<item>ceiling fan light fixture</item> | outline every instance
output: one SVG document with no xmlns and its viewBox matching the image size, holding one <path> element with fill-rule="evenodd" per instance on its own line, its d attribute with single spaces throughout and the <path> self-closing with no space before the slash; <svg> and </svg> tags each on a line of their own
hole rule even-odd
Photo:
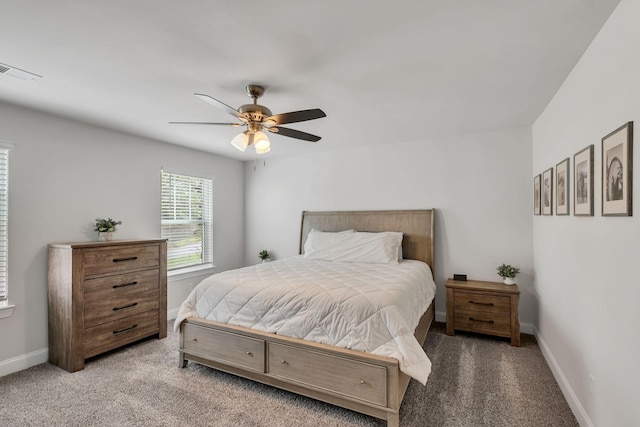
<svg viewBox="0 0 640 427">
<path fill-rule="evenodd" d="M 242 152 L 244 152 L 246 149 L 248 145 L 248 141 L 249 139 L 248 135 L 248 131 L 246 131 L 239 134 L 231 140 L 231 144 L 236 148 Z"/>
<path fill-rule="evenodd" d="M 270 142 L 266 134 L 261 131 L 257 131 L 254 135 L 254 143 L 255 149 L 257 154 L 264 154 L 270 152 Z"/>
<path fill-rule="evenodd" d="M 271 151 L 270 145 L 267 145 L 266 147 L 260 148 L 256 146 L 255 149 L 256 153 L 259 154 L 265 154 Z"/>
</svg>

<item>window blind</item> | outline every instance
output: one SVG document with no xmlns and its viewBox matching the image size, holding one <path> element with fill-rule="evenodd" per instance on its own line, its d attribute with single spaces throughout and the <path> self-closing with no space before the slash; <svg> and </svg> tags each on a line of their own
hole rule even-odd
<svg viewBox="0 0 640 427">
<path fill-rule="evenodd" d="M 9 149 L 0 146 L 0 302 L 7 300 L 8 296 L 8 163 Z"/>
<path fill-rule="evenodd" d="M 167 250 L 167 268 L 171 270 L 212 263 L 213 232 L 212 227 L 213 185 L 211 179 L 185 175 L 162 171 L 162 191 L 161 236 L 168 239 Z"/>
</svg>

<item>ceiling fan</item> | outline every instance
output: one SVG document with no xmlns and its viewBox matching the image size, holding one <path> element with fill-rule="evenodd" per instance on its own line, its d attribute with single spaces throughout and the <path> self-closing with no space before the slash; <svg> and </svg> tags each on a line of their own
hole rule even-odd
<svg viewBox="0 0 640 427">
<path fill-rule="evenodd" d="M 246 130 L 235 137 L 230 143 L 241 151 L 245 151 L 247 147 L 253 144 L 257 154 L 264 154 L 270 151 L 270 142 L 263 130 L 289 137 L 312 142 L 317 142 L 321 137 L 297 130 L 280 126 L 282 125 L 326 117 L 325 113 L 319 109 L 302 110 L 274 115 L 267 107 L 257 104 L 257 99 L 263 95 L 265 90 L 263 86 L 249 83 L 246 87 L 247 94 L 253 99 L 253 103 L 240 106 L 237 110 L 222 102 L 208 95 L 197 93 L 193 94 L 201 100 L 208 103 L 237 118 L 241 123 L 183 122 L 168 122 L 172 124 L 220 125 L 237 127 L 246 126 Z"/>
</svg>

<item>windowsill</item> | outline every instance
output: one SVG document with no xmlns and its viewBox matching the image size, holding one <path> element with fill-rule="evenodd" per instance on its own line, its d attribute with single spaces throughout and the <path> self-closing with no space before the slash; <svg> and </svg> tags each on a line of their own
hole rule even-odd
<svg viewBox="0 0 640 427">
<path fill-rule="evenodd" d="M 15 307 L 15 305 L 4 305 L 0 306 L 0 319 L 3 318 L 7 318 L 11 316 Z"/>
<path fill-rule="evenodd" d="M 201 276 L 213 274 L 215 271 L 215 265 L 211 264 L 205 264 L 207 265 L 202 265 L 169 271 L 167 273 L 167 277 L 177 280 L 187 279 Z"/>
</svg>

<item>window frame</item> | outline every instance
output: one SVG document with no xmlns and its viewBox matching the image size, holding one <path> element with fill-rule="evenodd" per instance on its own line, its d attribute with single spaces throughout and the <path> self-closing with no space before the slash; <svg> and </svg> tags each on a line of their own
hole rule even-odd
<svg viewBox="0 0 640 427">
<path fill-rule="evenodd" d="M 14 306 L 9 301 L 9 246 L 9 164 L 10 152 L 15 146 L 10 143 L 0 141 L 0 318 L 8 317 L 12 314 Z"/>
<path fill-rule="evenodd" d="M 167 249 L 168 269 L 168 276 L 182 275 L 197 272 L 214 267 L 213 262 L 213 186 L 214 180 L 212 177 L 176 169 L 172 168 L 162 168 L 160 176 L 161 198 L 161 206 L 160 210 L 161 220 L 160 232 L 162 237 L 169 240 Z M 181 224 L 202 224 L 203 229 L 202 246 L 202 261 L 198 263 L 175 267 L 169 267 L 170 256 L 172 255 L 170 236 L 165 233 L 165 226 L 168 222 L 164 218 L 163 208 L 165 204 L 165 174 L 177 176 L 192 179 L 201 180 L 204 186 L 203 191 L 208 191 L 209 194 L 203 194 L 204 200 L 201 209 L 204 211 L 202 220 L 194 219 L 183 220 L 175 219 L 171 220 L 174 225 Z"/>
</svg>

